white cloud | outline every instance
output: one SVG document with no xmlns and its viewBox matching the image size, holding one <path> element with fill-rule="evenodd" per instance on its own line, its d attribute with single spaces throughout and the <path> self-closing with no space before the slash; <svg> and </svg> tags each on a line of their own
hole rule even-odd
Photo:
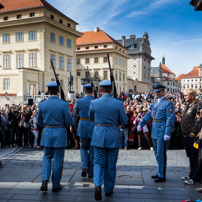
<svg viewBox="0 0 202 202">
<path fill-rule="evenodd" d="M 78 30 L 81 31 L 89 31 L 94 29 L 94 26 L 98 26 L 102 29 L 116 16 L 123 12 L 123 7 L 125 3 L 128 0 L 116 0 L 116 2 L 109 0 L 102 0 L 97 1 L 93 0 L 77 0 L 73 2 L 75 3 L 71 3 L 68 1 L 58 0 L 52 1 L 54 0 L 48 0 L 50 3 L 66 15 L 74 20 L 79 23 Z"/>
<path fill-rule="evenodd" d="M 144 7 L 143 9 L 131 12 L 130 14 L 126 16 L 128 18 L 140 16 L 147 15 L 155 11 L 156 10 L 161 9 L 159 8 L 164 7 L 169 4 L 175 3 L 179 0 L 155 0 L 150 4 L 148 5 L 147 1 L 145 4 L 145 2 L 141 3 L 144 4 L 140 7 Z"/>
</svg>

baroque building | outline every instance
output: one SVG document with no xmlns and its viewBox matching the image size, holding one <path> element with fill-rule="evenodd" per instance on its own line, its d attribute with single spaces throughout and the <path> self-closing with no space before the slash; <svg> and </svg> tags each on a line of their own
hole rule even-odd
<svg viewBox="0 0 202 202">
<path fill-rule="evenodd" d="M 176 75 L 165 65 L 165 58 L 163 55 L 162 61 L 163 62 L 159 64 L 159 67 L 152 67 L 151 70 L 151 74 L 152 84 L 156 84 L 159 83 L 164 85 L 165 87 L 166 85 L 166 92 L 172 92 L 170 93 L 179 92 L 181 91 L 181 86 L 179 81 L 175 79 Z"/>
<path fill-rule="evenodd" d="M 108 62 L 107 57 L 107 52 L 109 55 L 111 67 L 113 70 L 117 91 L 118 94 L 123 91 L 125 92 L 127 88 L 127 60 L 131 57 L 127 53 L 127 49 L 121 44 L 114 39 L 102 30 L 95 26 L 94 31 L 83 32 L 83 36 L 77 39 L 76 44 L 77 48 L 76 52 L 77 56 L 77 76 L 81 78 L 81 90 L 83 85 L 90 82 L 89 78 L 89 74 L 87 70 L 87 66 L 89 67 L 90 73 L 96 85 L 98 85 L 99 81 L 106 79 L 110 79 L 110 74 Z"/>
<path fill-rule="evenodd" d="M 74 91 L 78 91 L 79 85 L 77 85 L 76 68 L 76 39 L 83 35 L 75 29 L 78 23 L 68 17 L 44 0 L 17 0 L 0 0 L 3 7 L 0 11 L 0 85 L 0 91 L 1 95 L 6 93 L 9 95 L 16 95 L 18 102 L 23 101 L 26 96 L 38 94 L 38 91 L 46 91 L 45 84 L 56 79 L 55 78 L 50 63 L 50 59 L 52 59 L 55 66 L 56 71 L 59 75 L 65 94 L 68 92 L 68 85 L 67 78 L 70 73 L 71 72 L 75 79 Z"/>
<path fill-rule="evenodd" d="M 127 52 L 130 57 L 127 61 L 127 65 L 128 69 L 127 71 L 128 87 L 129 91 L 140 92 L 150 91 L 151 85 L 151 61 L 155 59 L 151 56 L 151 50 L 148 33 L 145 32 L 142 38 L 138 38 L 137 39 L 135 35 L 130 35 L 130 39 L 126 39 L 126 37 L 122 35 L 122 40 L 116 40 L 129 50 Z"/>
<path fill-rule="evenodd" d="M 202 91 L 202 64 L 201 64 L 198 66 L 193 67 L 193 68 L 190 72 L 186 74 L 182 74 L 176 77 L 176 81 L 177 80 L 181 83 L 181 87 L 182 91 L 186 91 L 184 90 L 191 88 L 195 89 L 198 93 L 201 93 Z"/>
</svg>

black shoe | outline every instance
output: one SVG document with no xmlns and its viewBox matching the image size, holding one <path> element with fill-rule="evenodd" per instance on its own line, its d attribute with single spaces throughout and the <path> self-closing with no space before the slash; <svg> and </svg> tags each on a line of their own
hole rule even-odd
<svg viewBox="0 0 202 202">
<path fill-rule="evenodd" d="M 99 186 L 95 188 L 95 200 L 99 201 L 102 200 L 101 189 L 101 187 Z"/>
<path fill-rule="evenodd" d="M 157 183 L 159 182 L 163 182 L 167 180 L 164 178 L 162 178 L 158 177 L 158 178 L 153 181 Z"/>
<path fill-rule="evenodd" d="M 56 192 L 61 190 L 62 189 L 62 185 L 59 185 L 59 187 L 55 189 L 53 188 L 52 187 L 52 192 Z"/>
<path fill-rule="evenodd" d="M 47 191 L 48 189 L 48 181 L 42 181 L 41 191 Z"/>
<path fill-rule="evenodd" d="M 88 176 L 88 178 L 93 178 L 93 176 Z"/>
<path fill-rule="evenodd" d="M 82 177 L 86 177 L 87 175 L 88 169 L 86 168 L 84 169 L 82 169 L 81 177 L 82 175 Z"/>
<path fill-rule="evenodd" d="M 159 177 L 158 176 L 156 173 L 156 175 L 152 175 L 151 178 L 155 179 Z"/>
<path fill-rule="evenodd" d="M 105 196 L 111 196 L 113 193 L 113 191 L 109 193 L 105 193 Z"/>
</svg>

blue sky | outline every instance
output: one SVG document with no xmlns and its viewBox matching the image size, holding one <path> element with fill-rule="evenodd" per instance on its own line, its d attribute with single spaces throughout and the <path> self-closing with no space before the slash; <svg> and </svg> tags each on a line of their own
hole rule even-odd
<svg viewBox="0 0 202 202">
<path fill-rule="evenodd" d="M 138 38 L 142 37 L 145 31 L 148 32 L 152 51 L 152 55 L 155 59 L 150 66 L 158 66 L 161 61 L 163 54 L 166 59 L 166 65 L 177 75 L 183 73 L 187 73 L 193 69 L 193 67 L 202 64 L 202 11 L 194 11 L 194 7 L 189 4 L 191 0 L 77 0 L 73 1 L 67 0 L 46 0 L 69 17 L 79 23 L 77 30 L 80 31 L 89 31 L 93 30 L 95 26 L 99 27 L 115 39 L 121 39 L 122 35 L 129 39 L 129 35 L 134 35 Z"/>
</svg>

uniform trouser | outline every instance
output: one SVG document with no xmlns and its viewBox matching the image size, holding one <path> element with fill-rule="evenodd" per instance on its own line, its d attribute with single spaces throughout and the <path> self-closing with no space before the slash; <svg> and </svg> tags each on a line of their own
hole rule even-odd
<svg viewBox="0 0 202 202">
<path fill-rule="evenodd" d="M 91 138 L 82 138 L 81 136 L 80 140 L 81 144 L 80 151 L 81 159 L 82 169 L 83 169 L 87 168 L 88 170 L 88 176 L 93 176 L 93 168 L 94 152 L 94 148 L 95 147 L 91 146 Z"/>
<path fill-rule="evenodd" d="M 188 136 L 189 137 L 184 137 L 184 144 L 187 156 L 189 158 L 190 166 L 190 170 L 189 177 L 195 181 L 198 182 L 200 182 L 201 178 L 201 174 L 197 172 L 198 158 L 198 149 L 197 149 L 193 147 L 194 141 L 195 138 L 191 138 Z"/>
<path fill-rule="evenodd" d="M 105 148 L 95 147 L 94 150 L 94 181 L 95 187 L 100 186 L 102 186 L 103 182 L 103 178 L 104 180 L 104 189 L 105 193 L 109 193 L 113 191 L 115 183 L 116 175 L 116 165 L 118 156 L 119 148 Z"/>
<path fill-rule="evenodd" d="M 44 152 L 42 168 L 42 181 L 49 181 L 51 171 L 52 161 L 53 158 L 53 163 L 52 180 L 52 188 L 56 189 L 59 186 L 62 175 L 63 166 L 63 162 L 64 156 L 65 148 L 58 148 L 48 147 L 44 147 Z"/>
<path fill-rule="evenodd" d="M 165 177 L 166 179 L 165 173 L 166 175 L 166 167 L 167 157 L 166 153 L 168 149 L 169 143 L 171 141 L 166 141 L 165 143 L 164 139 L 153 139 L 152 137 L 153 147 L 156 159 L 158 166 L 158 168 L 157 173 L 158 177 L 163 178 Z M 166 158 L 165 160 L 163 159 Z"/>
</svg>

